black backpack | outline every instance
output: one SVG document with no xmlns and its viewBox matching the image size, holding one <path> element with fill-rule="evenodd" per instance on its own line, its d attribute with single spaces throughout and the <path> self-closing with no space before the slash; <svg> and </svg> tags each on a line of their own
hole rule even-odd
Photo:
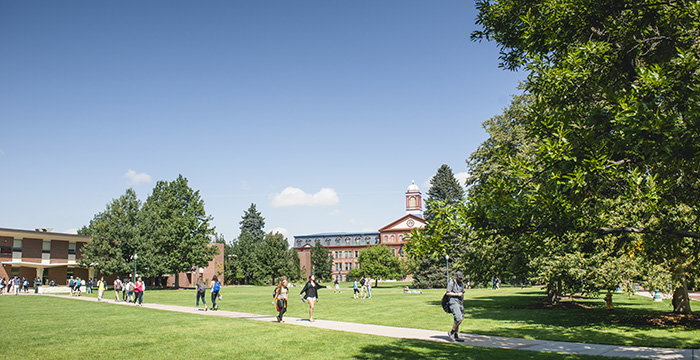
<svg viewBox="0 0 700 360">
<path fill-rule="evenodd" d="M 441 302 L 443 310 L 447 313 L 451 313 L 449 303 L 450 296 L 449 296 L 446 294 L 444 294 Z"/>
<path fill-rule="evenodd" d="M 363 287 L 365 283 L 365 278 L 361 278 L 360 281 L 360 283 Z"/>
<path fill-rule="evenodd" d="M 445 293 L 442 298 L 441 303 L 443 310 L 447 313 L 451 313 L 449 304 L 450 296 L 447 295 L 447 293 Z"/>
</svg>

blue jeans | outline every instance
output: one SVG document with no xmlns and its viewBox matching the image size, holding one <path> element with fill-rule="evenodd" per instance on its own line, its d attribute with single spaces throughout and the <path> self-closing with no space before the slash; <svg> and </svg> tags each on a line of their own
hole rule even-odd
<svg viewBox="0 0 700 360">
<path fill-rule="evenodd" d="M 201 297 L 202 302 L 206 308 L 205 296 L 205 292 L 198 292 L 197 291 L 196 306 L 199 307 L 199 301 Z"/>
<path fill-rule="evenodd" d="M 217 305 L 216 304 L 216 300 L 219 294 L 218 290 L 217 292 L 211 292 L 212 308 L 212 309 L 216 309 Z"/>
</svg>

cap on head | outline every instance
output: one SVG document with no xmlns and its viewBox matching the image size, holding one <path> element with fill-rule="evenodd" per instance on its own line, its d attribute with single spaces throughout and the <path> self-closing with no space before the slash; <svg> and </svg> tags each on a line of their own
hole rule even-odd
<svg viewBox="0 0 700 360">
<path fill-rule="evenodd" d="M 462 279 L 463 277 L 463 273 L 461 271 L 457 271 L 455 275 L 457 279 Z"/>
</svg>

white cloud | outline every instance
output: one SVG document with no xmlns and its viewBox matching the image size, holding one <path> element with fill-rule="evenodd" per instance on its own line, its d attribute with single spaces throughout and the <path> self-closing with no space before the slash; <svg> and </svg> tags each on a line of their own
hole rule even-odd
<svg viewBox="0 0 700 360">
<path fill-rule="evenodd" d="M 129 169 L 127 173 L 123 176 L 128 179 L 128 184 L 131 185 L 137 185 L 143 183 L 148 183 L 146 184 L 152 183 L 152 179 L 151 176 L 145 173 L 138 173 L 138 174 L 133 170 Z"/>
<path fill-rule="evenodd" d="M 280 193 L 275 194 L 272 199 L 272 206 L 279 208 L 284 207 L 307 206 L 331 206 L 339 203 L 339 199 L 337 194 L 334 189 L 328 188 L 323 188 L 315 194 L 308 194 L 299 188 L 291 187 L 287 187 Z"/>
<path fill-rule="evenodd" d="M 290 238 L 289 231 L 286 229 L 281 227 L 277 227 L 269 231 L 273 233 L 278 233 L 282 235 L 289 240 Z"/>
<path fill-rule="evenodd" d="M 454 174 L 455 178 L 456 178 L 460 185 L 464 186 L 466 185 L 466 181 L 470 176 L 471 175 L 467 172 L 459 172 L 461 173 Z"/>
</svg>

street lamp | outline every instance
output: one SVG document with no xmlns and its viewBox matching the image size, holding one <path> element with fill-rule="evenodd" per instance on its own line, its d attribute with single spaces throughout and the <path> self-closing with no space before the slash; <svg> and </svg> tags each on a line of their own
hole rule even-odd
<svg viewBox="0 0 700 360">
<path fill-rule="evenodd" d="M 446 262 L 446 267 L 447 281 L 449 284 L 449 255 L 446 254 L 445 256 Z"/>
<path fill-rule="evenodd" d="M 134 265 L 134 282 L 136 282 L 137 263 L 138 256 L 135 252 L 134 257 L 135 262 Z"/>
</svg>

